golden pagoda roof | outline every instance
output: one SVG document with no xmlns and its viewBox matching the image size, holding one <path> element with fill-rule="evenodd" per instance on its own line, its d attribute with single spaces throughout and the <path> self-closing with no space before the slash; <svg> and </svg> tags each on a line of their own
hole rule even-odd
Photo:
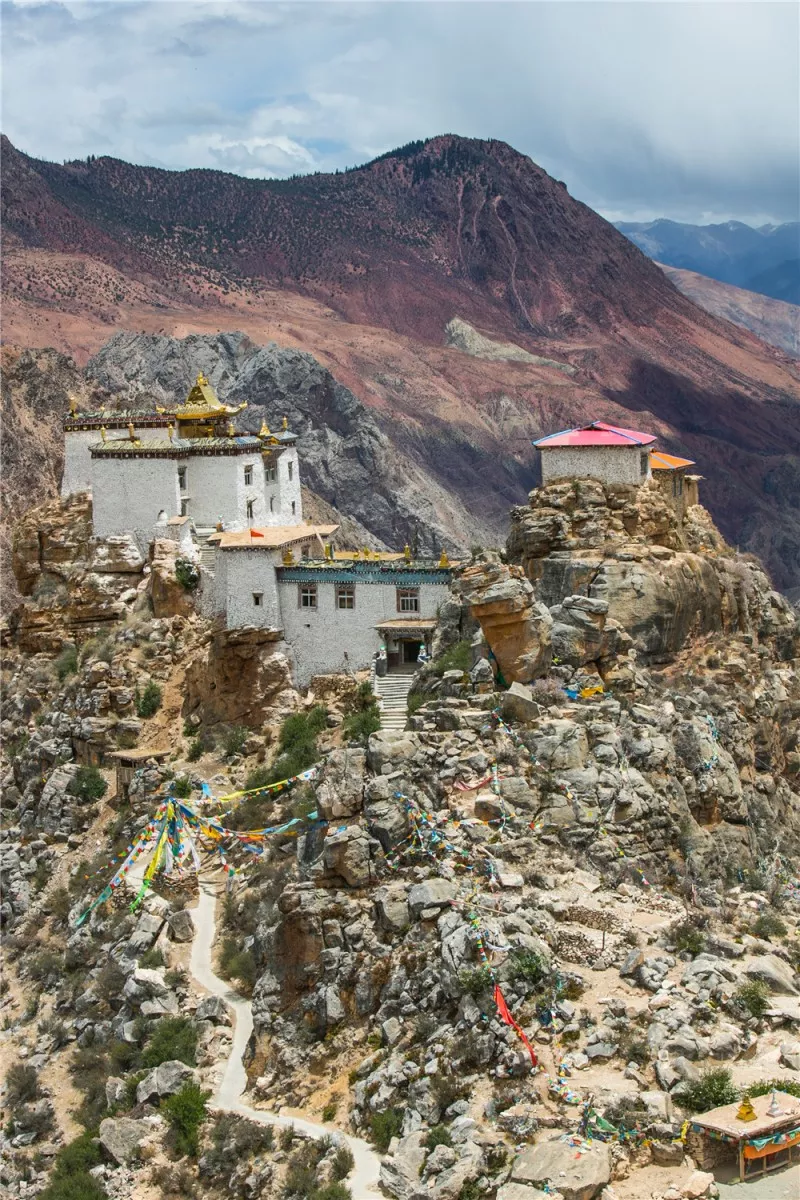
<svg viewBox="0 0 800 1200">
<path fill-rule="evenodd" d="M 220 401 L 207 377 L 202 372 L 197 375 L 196 381 L 183 405 L 175 410 L 175 414 L 178 420 L 197 420 L 218 419 L 238 413 L 246 407 L 246 402 L 236 407 L 226 406 Z"/>
</svg>

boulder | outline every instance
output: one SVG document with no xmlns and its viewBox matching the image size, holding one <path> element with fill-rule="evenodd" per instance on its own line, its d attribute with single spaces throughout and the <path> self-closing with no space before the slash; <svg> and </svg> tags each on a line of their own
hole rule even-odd
<svg viewBox="0 0 800 1200">
<path fill-rule="evenodd" d="M 374 896 L 374 900 L 378 921 L 382 929 L 387 932 L 400 933 L 408 927 L 410 920 L 410 914 L 405 885 L 400 885 L 396 887 L 388 886 L 380 889 Z"/>
<path fill-rule="evenodd" d="M 681 1189 L 681 1196 L 689 1200 L 700 1200 L 704 1197 L 718 1195 L 715 1178 L 712 1173 L 697 1170 L 693 1172 Z"/>
<path fill-rule="evenodd" d="M 90 569 L 95 572 L 116 574 L 123 573 L 140 574 L 144 568 L 144 560 L 133 535 L 123 534 L 99 539 L 94 544 L 94 550 L 90 563 Z"/>
<path fill-rule="evenodd" d="M 409 1200 L 420 1190 L 420 1176 L 425 1162 L 426 1154 L 424 1143 L 426 1132 L 418 1130 L 400 1139 L 393 1155 L 382 1162 L 380 1170 L 380 1184 L 384 1191 L 397 1200 Z"/>
<path fill-rule="evenodd" d="M 99 1140 L 102 1147 L 110 1157 L 119 1164 L 125 1164 L 135 1158 L 141 1145 L 149 1136 L 151 1129 L 145 1121 L 123 1117 L 103 1119 L 99 1128 Z"/>
<path fill-rule="evenodd" d="M 800 1042 L 789 1043 L 788 1041 L 780 1044 L 780 1054 L 779 1061 L 781 1065 L 795 1071 L 800 1071 Z"/>
<path fill-rule="evenodd" d="M 456 883 L 450 880 L 437 877 L 411 887 L 408 894 L 408 901 L 410 913 L 413 918 L 419 918 L 420 914 L 426 909 L 436 908 L 440 909 L 449 906 L 456 897 L 458 890 Z"/>
<path fill-rule="evenodd" d="M 318 810 L 321 818 L 336 819 L 354 815 L 360 812 L 363 806 L 363 795 L 366 755 L 365 750 L 347 748 L 334 750 L 327 758 L 322 776 L 315 789 Z"/>
<path fill-rule="evenodd" d="M 366 887 L 373 880 L 373 871 L 370 852 L 371 840 L 365 830 L 355 825 L 328 835 L 325 839 L 323 856 L 325 867 L 331 872 L 343 879 L 348 886 L 356 888 Z"/>
<path fill-rule="evenodd" d="M 566 1143 L 559 1140 L 543 1142 L 525 1149 L 512 1164 L 511 1181 L 538 1185 L 547 1183 L 561 1192 L 565 1200 L 592 1200 L 611 1179 L 611 1160 L 608 1144 L 597 1143 L 584 1153 L 576 1156 L 574 1149 Z"/>
<path fill-rule="evenodd" d="M 496 1200 L 558 1200 L 560 1193 L 550 1191 L 546 1193 L 540 1189 L 516 1182 L 510 1182 L 501 1186 L 497 1192 Z"/>
<path fill-rule="evenodd" d="M 225 1025 L 231 1025 L 231 1018 L 229 1008 L 220 997 L 208 996 L 198 1005 L 195 1016 L 198 1021 L 209 1021 L 214 1024 Z"/>
<path fill-rule="evenodd" d="M 501 704 L 503 717 L 523 723 L 535 720 L 540 715 L 540 708 L 534 699 L 531 689 L 524 684 L 514 681 L 503 695 Z"/>
<path fill-rule="evenodd" d="M 772 954 L 755 957 L 744 967 L 744 973 L 748 978 L 763 981 L 773 993 L 796 995 L 800 992 L 795 982 L 796 978 L 793 971 L 783 960 Z"/>
<path fill-rule="evenodd" d="M 189 1066 L 177 1060 L 170 1060 L 153 1069 L 138 1085 L 136 1093 L 137 1103 L 142 1104 L 153 1098 L 160 1098 L 171 1095 L 179 1091 L 188 1082 L 197 1082 L 197 1073 Z"/>
<path fill-rule="evenodd" d="M 288 649 L 277 630 L 247 627 L 230 630 L 216 630 L 186 666 L 184 717 L 197 716 L 203 725 L 238 724 L 251 729 L 260 729 L 268 722 L 275 722 L 279 714 L 288 714 L 297 708 L 299 699 L 293 688 Z"/>
<path fill-rule="evenodd" d="M 149 582 L 154 615 L 159 619 L 176 615 L 187 616 L 193 612 L 195 592 L 186 589 L 178 579 L 176 571 L 178 559 L 186 557 L 177 542 L 165 539 L 156 538 L 152 544 L 151 555 L 151 570 Z"/>
<path fill-rule="evenodd" d="M 194 923 L 191 913 L 185 909 L 180 909 L 170 914 L 168 921 L 170 936 L 173 940 L 180 942 L 191 942 L 194 937 Z"/>
</svg>

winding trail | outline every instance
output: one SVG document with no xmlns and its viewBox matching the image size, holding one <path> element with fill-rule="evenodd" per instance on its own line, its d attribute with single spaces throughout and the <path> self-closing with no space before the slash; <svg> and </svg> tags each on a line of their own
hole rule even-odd
<svg viewBox="0 0 800 1200">
<path fill-rule="evenodd" d="M 327 1136 L 342 1140 L 352 1151 L 355 1167 L 346 1181 L 352 1192 L 353 1200 L 385 1200 L 378 1187 L 380 1158 L 365 1141 L 299 1118 L 279 1115 L 252 1108 L 240 1101 L 248 1085 L 243 1058 L 253 1028 L 251 1004 L 236 993 L 212 970 L 212 953 L 215 931 L 216 890 L 212 882 L 200 880 L 198 905 L 192 911 L 196 930 L 190 957 L 190 973 L 195 982 L 207 992 L 222 999 L 234 1014 L 234 1026 L 231 1050 L 219 1085 L 211 1102 L 213 1109 L 237 1114 L 260 1124 L 292 1126 L 303 1135 L 314 1139 Z"/>
</svg>

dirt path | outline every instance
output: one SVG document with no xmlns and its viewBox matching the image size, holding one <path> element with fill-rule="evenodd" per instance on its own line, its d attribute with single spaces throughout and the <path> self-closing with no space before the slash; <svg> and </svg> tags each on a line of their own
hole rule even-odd
<svg viewBox="0 0 800 1200">
<path fill-rule="evenodd" d="M 212 1104 L 215 1109 L 235 1113 L 257 1123 L 293 1127 L 310 1138 L 331 1137 L 331 1129 L 300 1118 L 275 1114 L 252 1108 L 240 1101 L 248 1085 L 243 1058 L 253 1028 L 251 1004 L 232 990 L 227 983 L 217 977 L 212 968 L 212 951 L 215 929 L 216 887 L 213 883 L 201 880 L 198 902 L 193 914 L 196 930 L 190 957 L 190 975 L 203 990 L 223 999 L 234 1014 L 234 1032 L 229 1056 Z M 364 1140 L 340 1133 L 335 1135 L 348 1145 L 354 1157 L 354 1169 L 346 1182 L 352 1191 L 353 1200 L 382 1200 L 378 1185 L 380 1158 Z"/>
</svg>

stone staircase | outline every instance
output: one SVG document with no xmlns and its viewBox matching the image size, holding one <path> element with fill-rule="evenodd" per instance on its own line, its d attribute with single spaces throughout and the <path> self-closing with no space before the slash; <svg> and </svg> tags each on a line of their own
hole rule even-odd
<svg viewBox="0 0 800 1200">
<path fill-rule="evenodd" d="M 199 551 L 199 558 L 201 566 L 213 575 L 215 570 L 216 560 L 216 545 L 205 542 L 200 544 Z"/>
<path fill-rule="evenodd" d="M 381 730 L 393 732 L 404 731 L 407 719 L 407 699 L 414 677 L 414 669 L 406 672 L 394 672 L 381 677 L 375 676 L 373 686 L 379 701 L 381 716 Z"/>
</svg>

